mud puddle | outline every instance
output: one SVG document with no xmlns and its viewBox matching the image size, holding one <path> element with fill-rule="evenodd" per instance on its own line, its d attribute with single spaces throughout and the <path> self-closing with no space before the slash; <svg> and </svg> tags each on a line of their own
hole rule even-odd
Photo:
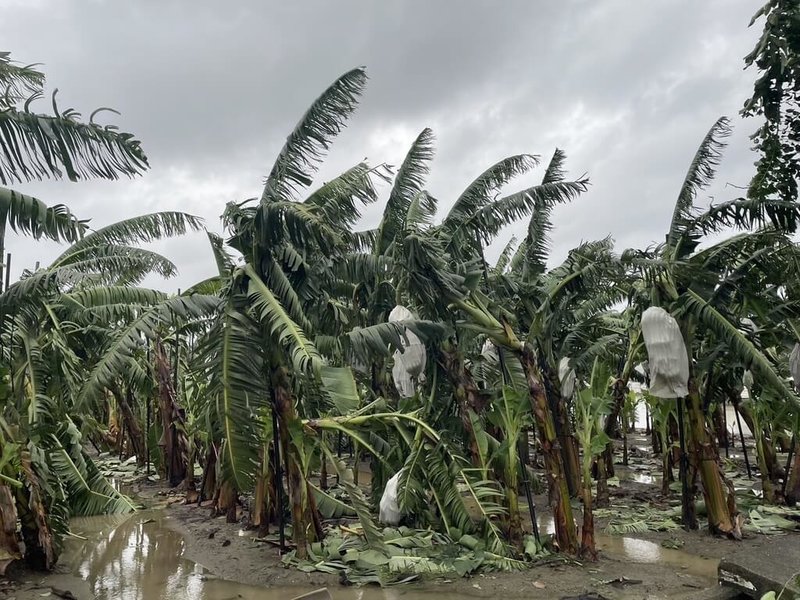
<svg viewBox="0 0 800 600">
<path fill-rule="evenodd" d="M 700 557 L 681 550 L 663 547 L 656 543 L 650 541 L 628 536 L 615 536 L 596 531 L 595 540 L 598 549 L 603 554 L 632 563 L 643 564 L 657 564 L 667 570 L 673 570 L 691 574 L 711 580 L 716 580 L 719 561 L 715 559 Z M 537 518 L 540 532 L 544 534 L 555 534 L 555 526 L 551 516 L 547 515 Z"/>
<path fill-rule="evenodd" d="M 182 535 L 169 526 L 170 516 L 163 510 L 145 510 L 131 515 L 86 518 L 72 520 L 72 531 L 79 536 L 67 540 L 60 564 L 61 575 L 47 576 L 39 585 L 50 585 L 71 590 L 79 600 L 85 598 L 132 600 L 196 600 L 288 600 L 312 588 L 251 586 L 218 578 L 211 573 L 220 566 L 215 564 L 200 565 L 185 558 L 186 543 Z M 664 548 L 655 543 L 627 536 L 609 536 L 597 533 L 598 548 L 606 555 L 628 563 L 657 564 L 657 568 L 699 576 L 711 584 L 716 578 L 717 561 L 698 557 L 679 550 Z M 370 587 L 357 589 L 332 585 L 330 590 L 335 600 L 450 600 L 468 597 L 471 590 L 446 591 L 439 587 L 435 591 L 414 585 L 385 589 Z M 544 516 L 540 521 L 540 531 L 545 534 L 553 531 L 552 520 Z M 524 575 L 529 585 L 537 575 Z"/>
<path fill-rule="evenodd" d="M 182 536 L 168 527 L 166 521 L 169 517 L 162 511 L 148 510 L 129 515 L 73 519 L 71 523 L 72 531 L 85 539 L 69 538 L 59 563 L 82 581 L 73 581 L 75 590 L 86 590 L 99 600 L 189 600 L 286 600 L 312 590 L 308 588 L 266 587 L 246 585 L 216 578 L 207 568 L 184 558 L 185 542 Z M 391 589 L 334 587 L 330 590 L 334 600 L 431 600 L 435 597 L 439 600 L 456 600 L 464 595 L 415 590 L 409 587 Z M 63 587 L 71 582 L 61 576 L 57 583 Z"/>
</svg>

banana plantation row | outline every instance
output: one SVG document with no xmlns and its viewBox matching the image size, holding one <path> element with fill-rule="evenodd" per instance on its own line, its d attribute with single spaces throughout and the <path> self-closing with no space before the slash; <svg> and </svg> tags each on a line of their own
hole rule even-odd
<svg viewBox="0 0 800 600">
<path fill-rule="evenodd" d="M 521 495 L 529 491 L 530 440 L 541 463 L 555 523 L 550 550 L 596 559 L 592 507 L 609 504 L 607 480 L 614 475 L 615 447 L 632 380 L 649 384 L 648 400 L 666 483 L 680 464 L 684 525 L 698 529 L 695 502 L 703 497 L 710 532 L 740 538 L 743 519 L 721 465 L 719 443 L 729 443 L 719 417 L 726 401 L 735 404 L 755 437 L 764 503 L 797 503 L 800 499 L 799 400 L 790 378 L 799 368 L 800 255 L 792 237 L 800 221 L 800 206 L 778 194 L 754 194 L 703 207 L 697 196 L 712 180 L 731 127 L 724 117 L 713 124 L 691 161 L 677 195 L 663 241 L 645 249 L 616 250 L 610 238 L 582 243 L 558 266 L 548 267 L 554 207 L 582 200 L 589 179 L 568 174 L 565 154 L 509 156 L 486 168 L 457 197 L 436 199 L 425 188 L 435 149 L 433 132 L 423 129 L 397 169 L 361 162 L 316 189 L 311 182 L 327 148 L 353 112 L 367 81 L 363 68 L 343 74 L 313 103 L 285 142 L 259 196 L 223 207 L 224 237 L 207 233 L 218 274 L 174 296 L 139 286 L 147 275 L 174 276 L 175 264 L 141 244 L 204 228 L 200 219 L 178 211 L 144 215 L 94 230 L 63 206 L 47 206 L 37 199 L 0 186 L 2 229 L 68 243 L 59 258 L 7 285 L 0 296 L 3 381 L 0 397 L 0 565 L 22 558 L 36 568 L 51 569 L 58 557 L 70 516 L 133 510 L 133 503 L 103 477 L 91 455 L 110 450 L 153 462 L 171 484 L 235 519 L 240 502 L 255 528 L 290 527 L 292 548 L 302 561 L 325 536 L 327 520 L 351 518 L 365 547 L 386 549 L 381 520 L 434 531 L 452 540 L 470 539 L 502 568 L 521 564 L 532 554 Z M 74 111 L 34 115 L 25 99 L 41 94 L 44 76 L 3 56 L 0 60 L 0 183 L 7 185 L 44 177 L 105 178 L 139 174 L 148 168 L 138 140 L 113 128 L 82 122 Z M 525 238 L 510 240 L 492 265 L 485 250 L 516 222 L 528 223 Z M 384 212 L 376 229 L 357 230 L 364 206 L 381 202 Z M 515 178 L 539 168 L 541 183 L 514 193 L 503 192 Z M 357 484 L 358 465 L 370 461 L 371 493 Z M 777 451 L 789 452 L 789 463 L 779 464 Z"/>
</svg>

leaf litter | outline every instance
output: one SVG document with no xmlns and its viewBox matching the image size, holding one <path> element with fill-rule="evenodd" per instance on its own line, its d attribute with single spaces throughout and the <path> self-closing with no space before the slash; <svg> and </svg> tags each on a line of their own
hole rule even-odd
<svg viewBox="0 0 800 600">
<path fill-rule="evenodd" d="M 426 576 L 452 576 L 465 577 L 481 572 L 523 570 L 551 555 L 530 536 L 524 538 L 524 559 L 514 559 L 496 554 L 487 550 L 483 541 L 472 535 L 462 535 L 457 539 L 438 532 L 404 527 L 388 527 L 383 529 L 383 543 L 378 547 L 370 547 L 357 525 L 345 528 L 332 528 L 323 540 L 309 545 L 308 560 L 299 559 L 294 550 L 283 556 L 283 563 L 304 572 L 315 571 L 340 575 L 342 582 L 350 584 L 375 584 L 386 586 L 410 582 Z"/>
</svg>

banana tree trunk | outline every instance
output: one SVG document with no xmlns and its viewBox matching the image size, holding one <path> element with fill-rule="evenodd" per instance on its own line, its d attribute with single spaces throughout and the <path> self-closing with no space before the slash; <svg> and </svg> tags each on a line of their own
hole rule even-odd
<svg viewBox="0 0 800 600">
<path fill-rule="evenodd" d="M 739 412 L 754 437 L 758 465 L 762 481 L 763 495 L 766 502 L 772 504 L 780 499 L 775 497 L 782 489 L 780 482 L 783 475 L 777 456 L 772 436 L 767 435 L 767 428 L 748 404 L 739 401 L 737 404 Z"/>
<path fill-rule="evenodd" d="M 276 493 L 274 486 L 274 476 L 272 466 L 273 462 L 270 455 L 269 444 L 263 444 L 259 456 L 259 473 L 256 484 L 250 520 L 252 525 L 258 532 L 260 537 L 269 533 L 269 525 L 274 514 Z"/>
<path fill-rule="evenodd" d="M 162 449 L 167 479 L 172 487 L 178 486 L 185 480 L 187 471 L 188 449 L 188 442 L 185 432 L 185 420 L 182 410 L 178 404 L 174 387 L 171 366 L 161 341 L 156 340 L 154 356 L 159 392 L 159 406 L 163 430 L 159 445 Z"/>
<path fill-rule="evenodd" d="M 237 511 L 238 493 L 233 483 L 229 482 L 223 482 L 218 492 L 217 496 L 215 509 L 217 514 L 226 514 L 226 523 L 235 523 L 237 520 Z"/>
<path fill-rule="evenodd" d="M 671 454 L 667 451 L 662 452 L 662 475 L 661 492 L 663 496 L 670 496 L 670 485 L 674 480 L 674 476 L 671 463 Z"/>
<path fill-rule="evenodd" d="M 593 562 L 597 562 L 597 553 L 595 541 L 594 522 L 592 501 L 591 482 L 590 478 L 585 474 L 582 489 L 583 511 L 583 523 L 581 529 L 581 544 L 579 552 L 579 558 Z"/>
<path fill-rule="evenodd" d="M 187 498 L 194 497 L 194 493 L 196 490 L 196 478 L 194 472 L 194 467 L 196 460 L 196 456 L 197 440 L 191 440 L 190 447 L 188 454 L 186 473 L 185 477 L 182 483 L 182 488 L 187 491 Z"/>
<path fill-rule="evenodd" d="M 786 474 L 778 458 L 776 447 L 776 437 L 773 430 L 768 431 L 762 429 L 762 443 L 765 459 L 765 464 L 770 482 L 770 485 L 773 489 L 773 501 L 777 504 L 783 504 L 782 487 L 782 481 Z"/>
<path fill-rule="evenodd" d="M 606 419 L 604 428 L 605 434 L 614 439 L 621 437 L 621 429 L 620 416 L 624 407 L 625 396 L 624 389 L 627 384 L 627 380 L 616 379 L 612 390 L 613 396 L 613 401 L 610 412 Z M 609 475 L 613 477 L 613 470 L 609 470 Z"/>
<path fill-rule="evenodd" d="M 764 427 L 762 427 L 760 422 L 756 420 L 754 429 L 753 429 L 755 440 L 757 458 L 762 484 L 763 501 L 768 504 L 775 504 L 776 498 L 776 487 L 780 491 L 780 486 L 775 486 L 773 482 L 772 472 L 777 460 L 769 439 L 766 436 Z"/>
<path fill-rule="evenodd" d="M 569 417 L 569 413 L 566 400 L 562 396 L 560 392 L 560 385 L 557 379 L 557 372 L 547 367 L 547 375 L 545 391 L 549 398 L 558 440 L 564 466 L 566 479 L 570 497 L 577 497 L 581 492 L 581 475 L 578 444 L 573 432 Z"/>
<path fill-rule="evenodd" d="M 40 485 L 40 480 L 34 472 L 29 452 L 25 451 L 21 454 L 20 470 L 25 486 L 16 489 L 16 502 L 25 550 L 25 562 L 32 568 L 37 570 L 48 571 L 54 567 L 59 557 L 60 547 L 57 543 L 49 522 L 45 495 Z"/>
<path fill-rule="evenodd" d="M 577 536 L 561 454 L 557 445 L 556 431 L 535 357 L 529 347 L 525 347 L 518 352 L 527 380 L 533 412 L 536 422 L 549 486 L 555 527 L 556 542 L 561 550 L 573 554 L 578 550 Z"/>
<path fill-rule="evenodd" d="M 787 475 L 787 482 L 785 498 L 787 505 L 794 506 L 800 502 L 800 439 L 795 439 L 793 451 L 793 460 L 790 471 Z"/>
<path fill-rule="evenodd" d="M 505 461 L 504 485 L 505 489 L 507 514 L 506 521 L 506 530 L 509 544 L 520 552 L 523 547 L 523 532 L 519 502 L 519 494 L 520 484 L 519 480 L 520 468 L 525 469 L 526 467 L 520 463 L 520 456 L 518 443 L 511 443 L 515 441 L 510 439 L 506 446 L 507 455 Z"/>
<path fill-rule="evenodd" d="M 452 343 L 447 342 L 438 348 L 438 361 L 452 385 L 462 426 L 469 437 L 468 448 L 472 465 L 481 469 L 485 468 L 485 460 L 481 456 L 474 424 L 475 420 L 483 421 L 488 397 L 482 394 L 470 371 L 466 367 L 463 357 Z M 518 444 L 508 444 L 507 468 L 497 476 L 503 480 L 508 514 L 506 520 L 506 527 L 509 543 L 518 548 L 522 546 L 523 532 L 518 498 L 519 488 L 519 459 Z M 502 436 L 502 432 L 498 432 L 498 437 Z"/>
<path fill-rule="evenodd" d="M 509 485 L 505 489 L 507 514 L 506 521 L 506 531 L 508 538 L 508 543 L 519 551 L 522 547 L 523 537 L 523 530 L 519 502 L 518 489 Z"/>
<path fill-rule="evenodd" d="M 10 487 L 4 484 L 0 483 L 0 576 L 4 575 L 7 568 L 14 561 L 20 559 L 22 555 L 16 531 L 17 519 L 18 518 L 15 501 Z"/>
<path fill-rule="evenodd" d="M 124 427 L 127 432 L 136 460 L 138 466 L 145 466 L 146 450 L 144 434 L 140 424 L 132 408 L 134 401 L 134 395 L 132 390 L 128 387 L 127 394 L 118 389 L 114 390 L 120 412 L 122 416 Z"/>
<path fill-rule="evenodd" d="M 607 508 L 610 504 L 610 495 L 607 481 L 608 477 L 606 469 L 606 461 L 602 455 L 596 460 L 597 474 L 597 483 L 596 504 L 598 508 Z M 586 481 L 584 481 L 584 489 L 586 485 Z M 584 479 L 586 479 L 586 475 L 584 475 Z M 585 489 L 583 494 L 585 497 Z"/>
<path fill-rule="evenodd" d="M 678 443 L 681 434 L 678 420 L 674 414 L 670 413 L 668 417 L 668 423 L 667 428 L 668 436 L 668 447 L 671 455 L 670 458 L 670 464 L 673 466 L 679 466 L 682 459 L 682 452 Z M 672 444 L 669 444 L 670 439 Z"/>
<path fill-rule="evenodd" d="M 214 497 L 217 482 L 216 479 L 217 454 L 215 445 L 210 441 L 206 454 L 204 464 L 204 469 L 200 492 L 199 500 L 201 503 L 203 499 L 209 499 Z"/>
<path fill-rule="evenodd" d="M 723 480 L 718 452 L 706 427 L 704 415 L 695 377 L 691 375 L 689 381 L 688 414 L 689 422 L 690 446 L 689 450 L 693 455 L 693 461 L 699 470 L 702 482 L 710 531 L 724 534 L 730 537 L 740 537 L 737 526 L 735 500 L 730 490 L 726 490 Z"/>
<path fill-rule="evenodd" d="M 465 366 L 463 357 L 452 344 L 446 343 L 438 348 L 438 358 L 450 383 L 453 387 L 459 416 L 464 430 L 468 437 L 467 444 L 472 465 L 478 469 L 484 466 L 480 455 L 477 438 L 470 412 L 480 419 L 485 411 L 486 403 L 471 373 Z"/>
<path fill-rule="evenodd" d="M 729 446 L 728 432 L 725 423 L 725 419 L 721 403 L 717 402 L 712 413 L 712 418 L 718 443 L 721 447 L 728 448 Z"/>
<path fill-rule="evenodd" d="M 324 432 L 320 432 L 319 461 L 320 459 L 320 472 L 319 477 L 320 487 L 323 491 L 327 491 L 329 488 L 329 483 L 328 462 L 324 450 L 327 446 Z"/>
<path fill-rule="evenodd" d="M 659 431 L 656 432 L 657 439 L 659 444 L 658 448 L 661 456 L 662 466 L 662 473 L 661 492 L 663 496 L 670 496 L 670 485 L 674 480 L 674 476 L 672 468 L 672 454 L 670 450 L 669 420 L 668 422 L 659 425 Z"/>
<path fill-rule="evenodd" d="M 604 429 L 605 434 L 612 440 L 608 442 L 604 451 L 601 459 L 605 464 L 605 474 L 609 477 L 615 476 L 614 463 L 614 448 L 613 439 L 619 437 L 620 433 L 620 416 L 624 407 L 627 387 L 627 378 L 620 378 L 615 380 L 612 391 L 613 395 L 613 402 L 611 410 L 605 422 Z"/>
<path fill-rule="evenodd" d="M 296 547 L 296 556 L 301 559 L 305 559 L 308 555 L 308 531 L 312 526 L 316 529 L 309 501 L 308 485 L 303 476 L 296 450 L 291 441 L 289 433 L 290 427 L 297 424 L 299 419 L 295 409 L 287 370 L 283 365 L 272 369 L 272 384 L 274 408 L 277 414 L 281 448 L 286 464 L 291 511 L 293 539 Z"/>
</svg>

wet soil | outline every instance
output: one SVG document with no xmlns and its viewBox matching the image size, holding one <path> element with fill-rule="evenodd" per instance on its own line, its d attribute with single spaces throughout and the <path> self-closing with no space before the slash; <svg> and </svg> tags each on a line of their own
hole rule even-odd
<svg viewBox="0 0 800 600">
<path fill-rule="evenodd" d="M 663 549 L 658 543 L 627 537 L 598 536 L 602 560 L 584 564 L 560 558 L 523 572 L 486 574 L 464 579 L 438 579 L 382 590 L 375 588 L 356 589 L 340 586 L 337 577 L 284 568 L 276 547 L 255 541 L 253 533 L 242 529 L 240 524 L 226 524 L 224 517 L 209 519 L 209 507 L 180 504 L 178 496 L 159 496 L 156 487 L 140 490 L 149 504 L 162 506 L 126 516 L 73 520 L 73 531 L 86 539 L 69 539 L 56 573 L 46 576 L 18 571 L 15 585 L 0 589 L 0 597 L 35 600 L 50 592 L 68 592 L 75 598 L 119 599 L 124 600 L 181 598 L 205 600 L 225 600 L 237 598 L 286 599 L 320 587 L 328 587 L 336 600 L 433 600 L 454 600 L 458 598 L 559 598 L 591 593 L 610 599 L 687 598 L 699 590 L 713 586 L 716 560 L 705 564 L 680 551 Z M 549 517 L 546 511 L 541 516 L 543 531 L 548 528 Z"/>
<path fill-rule="evenodd" d="M 582 563 L 559 558 L 523 572 L 486 574 L 469 578 L 436 580 L 394 588 L 393 595 L 370 595 L 363 598 L 390 598 L 425 599 L 452 594 L 453 598 L 471 597 L 490 598 L 558 598 L 596 592 L 610 599 L 680 598 L 716 585 L 717 560 L 699 561 L 695 557 L 680 551 L 662 548 L 658 542 L 600 535 L 597 540 L 602 553 L 599 563 Z M 313 588 L 325 586 L 340 588 L 338 578 L 320 573 L 307 574 L 285 569 L 280 564 L 277 548 L 254 542 L 252 534 L 242 534 L 240 524 L 226 524 L 224 518 L 209 520 L 205 509 L 176 504 L 170 507 L 168 526 L 182 533 L 186 542 L 186 557 L 205 566 L 223 578 L 257 585 Z M 545 512 L 541 518 L 545 525 L 549 516 Z M 626 584 L 624 579 L 640 582 Z"/>
<path fill-rule="evenodd" d="M 356 589 L 341 586 L 336 576 L 319 573 L 306 573 L 283 567 L 277 547 L 256 540 L 254 532 L 243 529 L 242 523 L 227 524 L 224 517 L 212 517 L 209 505 L 184 504 L 183 495 L 145 481 L 132 490 L 149 509 L 125 517 L 99 517 L 72 521 L 73 531 L 86 539 L 70 538 L 56 573 L 45 576 L 18 570 L 11 582 L 0 581 L 0 598 L 32 600 L 66 591 L 72 594 L 61 597 L 134 600 L 171 599 L 227 600 L 236 598 L 287 599 L 319 587 L 328 587 L 336 600 L 449 600 L 459 598 L 580 598 L 637 599 L 691 598 L 702 590 L 715 587 L 718 561 L 736 548 L 751 547 L 755 550 L 769 544 L 771 537 L 748 533 L 740 543 L 714 537 L 703 531 L 688 532 L 678 529 L 665 532 L 644 531 L 622 536 L 603 534 L 608 520 L 597 519 L 597 541 L 601 559 L 596 563 L 582 563 L 557 556 L 524 572 L 483 574 L 467 578 L 433 579 L 387 589 L 369 588 Z M 667 510 L 676 500 L 660 496 L 658 477 L 644 451 L 632 450 L 631 469 L 619 469 L 619 486 L 611 488 L 611 503 L 616 507 L 646 505 Z M 544 535 L 553 529 L 545 495 L 536 495 L 537 520 Z M 631 439 L 631 448 L 637 448 L 637 440 Z"/>
</svg>

